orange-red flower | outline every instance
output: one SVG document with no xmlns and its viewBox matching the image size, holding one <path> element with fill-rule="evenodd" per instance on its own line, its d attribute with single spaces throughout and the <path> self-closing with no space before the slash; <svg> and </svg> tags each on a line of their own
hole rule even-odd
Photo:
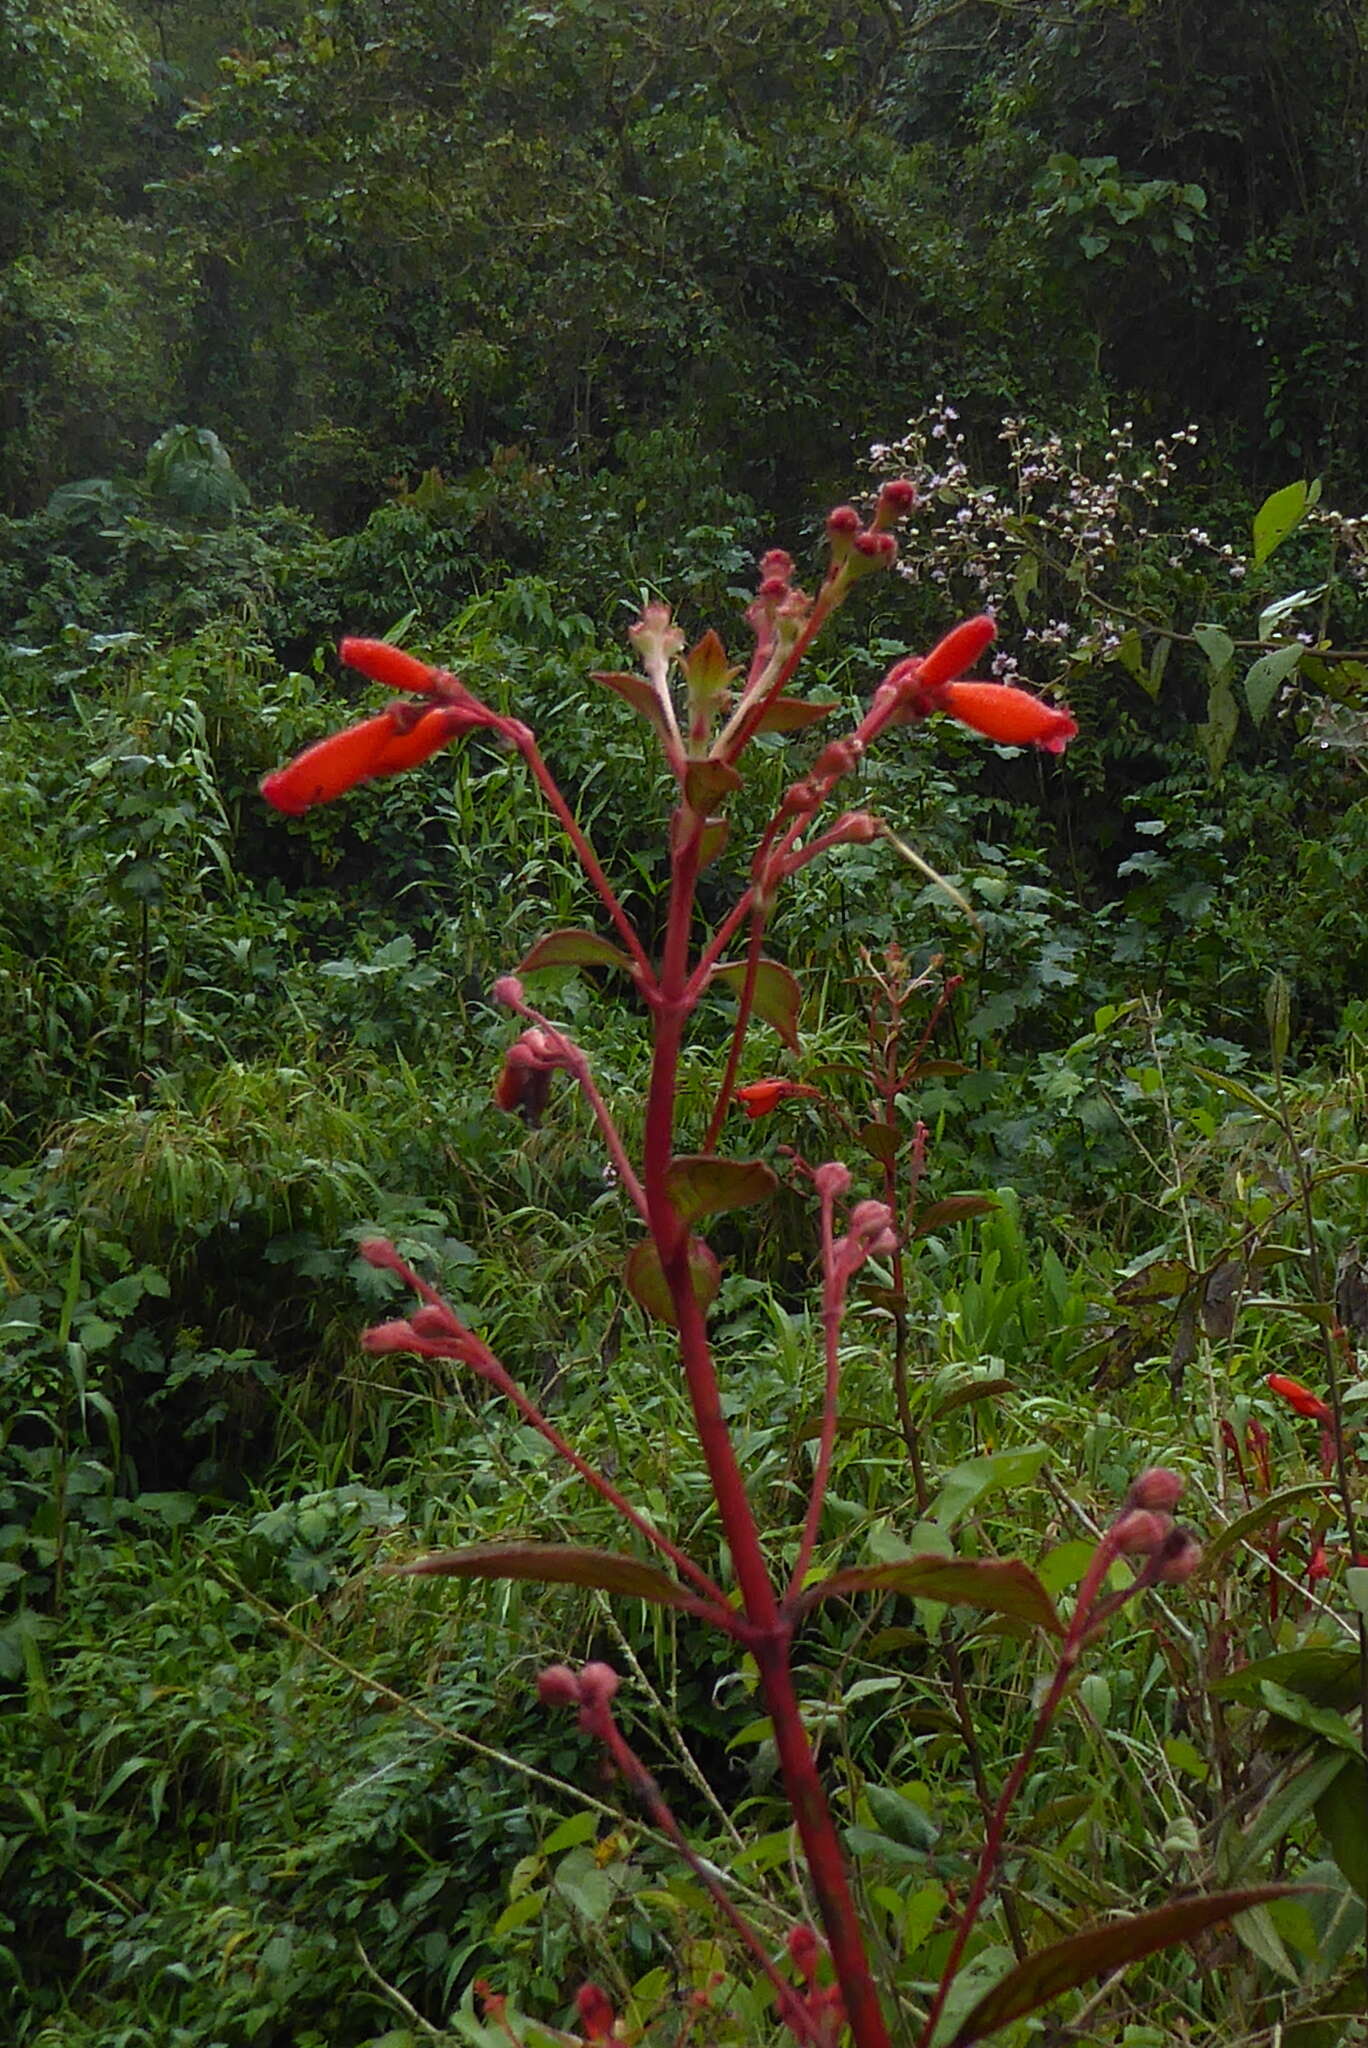
<svg viewBox="0 0 1368 2048">
<path fill-rule="evenodd" d="M 432 692 L 438 677 L 443 673 L 389 642 L 350 637 L 342 639 L 338 649 L 341 660 L 370 678 L 398 691 L 427 694 Z"/>
<path fill-rule="evenodd" d="M 934 706 L 997 743 L 1018 746 L 1033 745 L 1049 753 L 1062 753 L 1070 740 L 1077 735 L 1078 725 L 1066 708 L 1051 705 L 1029 693 L 1009 685 L 970 681 L 949 681 L 934 692 Z"/>
<path fill-rule="evenodd" d="M 1275 1373 L 1267 1376 L 1266 1383 L 1270 1390 L 1303 1418 L 1328 1423 L 1333 1421 L 1333 1411 L 1328 1404 L 1302 1383 L 1291 1377 Z"/>
<path fill-rule="evenodd" d="M 417 718 L 405 715 L 408 707 L 398 706 L 315 743 L 284 767 L 264 777 L 259 788 L 267 801 L 287 815 L 300 815 L 317 804 L 330 801 L 362 783 L 418 765 L 462 731 L 479 722 L 464 706 L 442 705 L 423 711 Z"/>
<path fill-rule="evenodd" d="M 815 1087 L 775 1077 L 768 1077 L 736 1089 L 735 1096 L 749 1118 L 755 1119 L 770 1113 L 783 1101 L 798 1097 L 819 1098 L 822 1092 Z"/>
</svg>

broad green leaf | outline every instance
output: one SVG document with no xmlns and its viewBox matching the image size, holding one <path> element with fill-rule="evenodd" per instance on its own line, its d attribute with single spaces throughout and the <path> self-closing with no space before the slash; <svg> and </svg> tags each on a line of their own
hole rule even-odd
<svg viewBox="0 0 1368 2048">
<path fill-rule="evenodd" d="M 1255 568 L 1261 566 L 1276 549 L 1299 525 L 1307 509 L 1308 487 L 1303 478 L 1285 486 L 1265 499 L 1254 516 L 1252 528 Z"/>
<path fill-rule="evenodd" d="M 1316 1751 L 1309 1762 L 1289 1773 L 1264 1803 L 1251 1824 L 1247 1825 L 1238 1847 L 1239 1866 L 1252 1871 L 1270 1854 L 1345 1770 L 1359 1774 L 1360 1766 L 1339 1748 Z"/>
<path fill-rule="evenodd" d="M 1194 733 L 1212 776 L 1218 777 L 1227 759 L 1238 725 L 1238 708 L 1227 675 L 1224 671 L 1212 685 L 1208 697 L 1206 721 L 1194 727 Z"/>
<path fill-rule="evenodd" d="M 1354 1566 L 1347 1570 L 1345 1576 L 1345 1589 L 1358 1614 L 1368 1621 L 1368 1568 L 1361 1566 Z"/>
<path fill-rule="evenodd" d="M 1246 674 L 1242 685 L 1251 716 L 1256 726 L 1262 723 L 1282 683 L 1296 668 L 1304 651 L 1300 643 L 1291 643 L 1256 658 Z"/>
<path fill-rule="evenodd" d="M 597 1837 L 600 1824 L 600 1816 L 591 1809 L 571 1816 L 557 1825 L 540 1845 L 541 1856 L 545 1857 L 559 1854 L 571 1848 L 579 1846 Z"/>
<path fill-rule="evenodd" d="M 522 975 L 548 968 L 570 966 L 600 966 L 631 970 L 632 963 L 627 954 L 609 942 L 588 931 L 565 929 L 550 933 L 535 943 L 514 971 Z"/>
<path fill-rule="evenodd" d="M 1247 1697 L 1257 1702 L 1260 1684 L 1266 1679 L 1295 1692 L 1314 1703 L 1348 1710 L 1356 1703 L 1358 1687 L 1358 1651 L 1321 1645 L 1281 1652 L 1254 1661 L 1210 1683 L 1210 1691 L 1222 1697 Z M 1306 1482 L 1307 1489 L 1324 1490 L 1312 1482 Z M 1300 1489 L 1285 1489 L 1288 1495 Z"/>
<path fill-rule="evenodd" d="M 626 1285 L 633 1298 L 648 1315 L 672 1328 L 677 1326 L 674 1304 L 654 1240 L 644 1239 L 629 1253 L 625 1270 Z M 690 1237 L 688 1255 L 695 1297 L 705 1314 L 716 1296 L 721 1282 L 721 1269 L 715 1256 L 701 1238 Z"/>
<path fill-rule="evenodd" d="M 1315 1817 L 1325 1837 L 1335 1862 L 1346 1881 L 1361 1898 L 1368 1899 L 1368 1801 L 1361 1797 L 1342 1797 L 1337 1779 L 1321 1796 L 1315 1804 Z"/>
<path fill-rule="evenodd" d="M 805 1610 L 828 1598 L 867 1592 L 894 1592 L 947 1605 L 963 1605 L 1020 1619 L 1058 1636 L 1064 1633 L 1054 1605 L 1033 1572 L 1019 1560 L 967 1560 L 925 1555 L 883 1564 L 848 1568 L 810 1587 L 802 1594 L 801 1605 Z"/>
<path fill-rule="evenodd" d="M 1246 1540 L 1267 1523 L 1278 1518 L 1286 1506 L 1300 1499 L 1325 1493 L 1323 1481 L 1303 1481 L 1278 1490 L 1257 1503 L 1214 1534 L 1204 1543 L 1200 1571 L 1207 1574 L 1238 1545 Z"/>
<path fill-rule="evenodd" d="M 678 1215 L 687 1224 L 703 1216 L 751 1206 L 768 1198 L 779 1184 L 775 1172 L 762 1160 L 738 1161 L 707 1154 L 679 1156 L 672 1160 L 667 1175 L 667 1190 Z"/>
<path fill-rule="evenodd" d="M 773 1028 L 791 1051 L 798 1052 L 797 1022 L 801 1003 L 801 987 L 792 972 L 778 962 L 762 957 L 757 966 L 753 996 L 754 1013 Z M 710 980 L 720 982 L 739 998 L 745 985 L 747 969 L 745 961 L 722 964 L 714 970 Z"/>
<path fill-rule="evenodd" d="M 881 1832 L 908 1848 L 925 1853 L 932 1849 L 939 1837 L 940 1830 L 925 1809 L 915 1801 L 888 1787 L 865 1783 L 864 1792 L 871 1814 Z"/>
<path fill-rule="evenodd" d="M 946 2048 L 964 2048 L 1071 1990 L 1176 1943 L 1191 1940 L 1206 1928 L 1290 1894 L 1296 1887 L 1274 1884 L 1179 1900 L 1150 1912 L 1084 1931 L 1029 1957 L 999 1981 L 962 2022 Z"/>
<path fill-rule="evenodd" d="M 1036 1444 L 1021 1449 L 991 1454 L 964 1461 L 947 1472 L 928 1518 L 947 1531 L 986 1494 L 1001 1489 L 1027 1485 L 1036 1475 L 1048 1454 L 1046 1445 Z"/>
<path fill-rule="evenodd" d="M 1210 624 L 1198 624 L 1193 627 L 1193 636 L 1206 655 L 1214 678 L 1218 681 L 1226 675 L 1234 660 L 1235 644 L 1229 634 L 1221 627 Z"/>
<path fill-rule="evenodd" d="M 691 1608 L 695 1599 L 658 1568 L 628 1555 L 573 1545 L 515 1541 L 478 1544 L 451 1551 L 433 1553 L 402 1564 L 389 1564 L 382 1568 L 389 1575 L 572 1584 L 636 1598 L 663 1606 Z"/>
<path fill-rule="evenodd" d="M 1361 1758 L 1363 1753 L 1362 1745 L 1346 1718 L 1332 1709 L 1315 1706 L 1299 1695 L 1266 1679 L 1260 1682 L 1260 1695 L 1270 1712 L 1320 1737 L 1336 1748 L 1343 1749 Z"/>
<path fill-rule="evenodd" d="M 1124 1277 L 1115 1285 L 1114 1294 L 1117 1303 L 1131 1304 L 1145 1301 L 1176 1298 L 1187 1292 L 1197 1277 L 1183 1260 L 1177 1259 L 1158 1259 L 1133 1274 Z"/>
<path fill-rule="evenodd" d="M 941 1398 L 932 1400 L 929 1411 L 933 1418 L 939 1419 L 961 1408 L 1012 1390 L 1012 1381 L 1005 1377 L 989 1374 L 968 1381 L 951 1389 Z"/>
</svg>

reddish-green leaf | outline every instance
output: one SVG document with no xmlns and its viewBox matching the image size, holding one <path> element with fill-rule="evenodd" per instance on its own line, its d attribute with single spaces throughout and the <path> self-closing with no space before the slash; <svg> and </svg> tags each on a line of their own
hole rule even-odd
<svg viewBox="0 0 1368 2048">
<path fill-rule="evenodd" d="M 547 968 L 569 966 L 602 966 L 630 970 L 633 964 L 626 953 L 606 940 L 588 931 L 564 928 L 547 935 L 535 943 L 515 970 L 520 976 Z"/>
<path fill-rule="evenodd" d="M 1251 1908 L 1289 1895 L 1296 1887 L 1271 1885 L 1178 1900 L 1153 1911 L 1084 1931 L 1031 1956 L 1008 1973 L 972 2009 L 954 2034 L 947 2048 L 964 2048 L 1069 1991 L 1177 1942 L 1188 1941 L 1206 1929 Z"/>
<path fill-rule="evenodd" d="M 1032 1570 L 1018 1560 L 964 1560 L 928 1554 L 884 1564 L 846 1569 L 808 1588 L 801 1598 L 805 1609 L 824 1599 L 864 1592 L 897 1592 L 950 1605 L 964 1605 L 1021 1619 L 1058 1636 L 1064 1632 L 1052 1600 Z"/>
<path fill-rule="evenodd" d="M 914 1237 L 925 1236 L 951 1223 L 995 1210 L 999 1204 L 992 1198 L 980 1195 L 958 1195 L 949 1197 L 929 1205 L 918 1214 L 912 1233 Z"/>
<path fill-rule="evenodd" d="M 407 1563 L 383 1567 L 391 1575 L 496 1580 L 526 1580 L 541 1583 L 562 1583 L 594 1588 L 671 1607 L 690 1607 L 694 1597 L 657 1568 L 631 1556 L 593 1548 L 528 1541 L 479 1544 L 420 1557 Z"/>
<path fill-rule="evenodd" d="M 786 732 L 805 729 L 819 722 L 837 708 L 836 702 L 818 702 L 782 696 L 771 700 L 760 717 L 755 728 L 757 732 Z"/>
<path fill-rule="evenodd" d="M 929 1059 L 918 1063 L 907 1075 L 907 1085 L 912 1087 L 916 1082 L 929 1078 L 962 1077 L 971 1070 L 962 1062 L 950 1059 Z"/>
<path fill-rule="evenodd" d="M 628 1256 L 625 1272 L 626 1285 L 633 1298 L 647 1314 L 671 1327 L 678 1327 L 674 1304 L 654 1240 L 646 1239 L 637 1244 Z M 717 1259 L 703 1240 L 692 1236 L 689 1240 L 688 1256 L 695 1297 L 705 1314 L 715 1298 L 720 1285 L 721 1271 Z"/>
<path fill-rule="evenodd" d="M 1004 1377 L 990 1376 L 973 1380 L 951 1390 L 940 1400 L 933 1403 L 930 1412 L 934 1418 L 939 1419 L 960 1408 L 1011 1390 L 1013 1382 Z"/>
<path fill-rule="evenodd" d="M 1177 1259 L 1161 1259 L 1150 1263 L 1136 1273 L 1122 1279 L 1114 1289 L 1116 1301 L 1127 1304 L 1182 1296 L 1193 1283 L 1196 1276 L 1186 1263 Z"/>
<path fill-rule="evenodd" d="M 898 1133 L 887 1124 L 878 1120 L 872 1120 L 861 1128 L 858 1134 L 860 1144 L 879 1162 L 886 1165 L 892 1165 L 896 1158 L 899 1145 Z"/>
<path fill-rule="evenodd" d="M 680 661 L 687 684 L 691 709 L 706 716 L 716 700 L 739 672 L 739 666 L 729 663 L 724 646 L 714 629 L 708 628 L 694 647 Z"/>
<path fill-rule="evenodd" d="M 626 672 L 591 672 L 592 678 L 610 688 L 651 724 L 661 739 L 667 738 L 667 731 L 656 692 L 647 680 L 635 674 Z"/>
<path fill-rule="evenodd" d="M 731 794 L 742 786 L 742 777 L 727 763 L 706 759 L 691 764 L 686 773 L 684 792 L 687 803 L 696 814 L 707 818 Z"/>
<path fill-rule="evenodd" d="M 775 1172 L 761 1160 L 737 1161 L 708 1154 L 676 1156 L 668 1169 L 667 1186 L 673 1206 L 686 1224 L 706 1215 L 754 1205 L 770 1196 L 778 1184 Z"/>
<path fill-rule="evenodd" d="M 796 977 L 778 962 L 763 957 L 758 963 L 754 982 L 753 1005 L 755 1014 L 772 1026 L 790 1051 L 798 1052 L 797 1022 L 801 1003 L 801 989 Z M 715 969 L 711 979 L 721 982 L 739 998 L 746 982 L 747 968 L 743 961 L 721 965 Z"/>
</svg>

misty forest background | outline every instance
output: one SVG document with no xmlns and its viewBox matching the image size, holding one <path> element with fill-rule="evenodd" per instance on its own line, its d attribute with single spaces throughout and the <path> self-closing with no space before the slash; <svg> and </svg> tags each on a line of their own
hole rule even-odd
<svg viewBox="0 0 1368 2048">
<path fill-rule="evenodd" d="M 632 718 L 589 674 L 619 667 L 644 592 L 742 652 L 757 553 L 785 545 L 812 588 L 827 509 L 906 472 L 923 490 L 899 573 L 864 584 L 812 666 L 816 692 L 853 706 L 897 657 L 988 604 L 1000 617 L 1000 668 L 1066 699 L 1082 736 L 1061 763 L 940 730 L 905 733 L 864 768 L 865 800 L 974 906 L 980 926 L 884 846 L 850 848 L 794 885 L 773 948 L 808 976 L 801 1055 L 755 1038 L 745 1066 L 823 1088 L 737 1141 L 824 1157 L 862 1107 L 866 947 L 964 976 L 910 1115 L 931 1127 L 926 1199 L 977 1191 L 994 1206 L 926 1229 L 911 1262 L 917 1393 L 934 1474 L 973 1468 L 941 1533 L 970 1553 L 1023 1554 L 1057 1591 L 1141 1462 L 1176 1463 L 1205 1537 L 1250 1517 L 1163 1625 L 1124 1630 L 1043 1752 L 1010 1870 L 1022 1918 L 1044 1938 L 1186 1887 L 1310 1871 L 1321 1888 L 1134 1972 L 1076 2033 L 1020 2021 L 1004 2041 L 1335 2045 L 1361 1991 L 1368 1820 L 1335 1774 L 1354 1750 L 1355 1569 L 1309 1428 L 1267 1393 L 1270 1370 L 1320 1384 L 1322 1303 L 1368 1237 L 1368 14 L 1359 0 L 274 0 L 4 0 L 0 21 L 0 1645 L 0 2009 L 19 2048 L 396 2048 L 488 2038 L 471 2005 L 479 1975 L 558 2024 L 589 1968 L 672 2039 L 674 1991 L 728 1962 L 685 1874 L 519 1763 L 611 1799 L 582 1740 L 535 1705 L 538 1662 L 596 1651 L 630 1672 L 644 1749 L 719 1862 L 735 1815 L 753 1883 L 787 1883 L 785 1815 L 748 1689 L 694 1626 L 569 1590 L 414 1588 L 373 1568 L 425 1545 L 524 1533 L 621 1540 L 508 1413 L 414 1361 L 363 1358 L 355 1339 L 388 1298 L 355 1243 L 392 1234 L 661 1518 L 701 1513 L 700 1476 L 667 1346 L 620 1294 L 627 1223 L 582 1108 L 565 1096 L 528 1132 L 489 1098 L 507 1030 L 486 991 L 543 932 L 596 911 L 515 762 L 483 739 L 292 823 L 260 802 L 259 776 L 376 698 L 335 660 L 339 634 L 392 635 L 532 723 L 633 909 L 649 921 L 662 879 L 661 787 Z M 893 1974 L 934 1979 L 946 1886 L 963 1888 L 980 1812 L 931 1636 L 900 1606 L 815 1631 L 804 1686 L 828 1721 L 851 1850 Z M 780 1542 L 798 1517 L 821 1367 L 807 1315 L 812 1216 L 791 1194 L 732 1230 L 716 1329 L 755 1488 Z M 887 1378 L 887 1317 L 872 1298 L 851 1325 L 850 1409 L 824 1541 L 832 1559 L 895 1556 L 916 1521 Z M 632 1125 L 645 1050 L 622 992 L 569 969 L 543 983 Z M 1016 1752 L 1032 1671 L 1020 1640 L 981 1628 L 961 1638 L 989 1777 Z M 737 848 L 813 745 L 770 739 L 736 814 Z M 871 1789 L 913 1804 L 931 1832 L 897 1841 Z M 975 1939 L 980 1988 L 1011 1954 L 992 1919 Z M 699 1106 L 728 1022 L 719 1007 L 692 1080 Z M 745 873 L 740 851 L 707 875 L 715 911 Z"/>
</svg>

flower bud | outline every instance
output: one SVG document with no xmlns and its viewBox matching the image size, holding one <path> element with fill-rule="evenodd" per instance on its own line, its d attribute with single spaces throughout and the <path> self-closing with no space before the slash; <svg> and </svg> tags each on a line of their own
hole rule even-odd
<svg viewBox="0 0 1368 2048">
<path fill-rule="evenodd" d="M 568 1707 L 578 1705 L 580 1701 L 580 1686 L 576 1675 L 565 1664 L 557 1664 L 545 1668 L 538 1675 L 536 1682 L 538 1695 L 543 1704 L 550 1706 Z"/>
<path fill-rule="evenodd" d="M 593 2041 L 606 2041 L 611 2038 L 616 2019 L 615 2011 L 606 1993 L 596 1984 L 588 1982 L 578 1990 L 575 2002 L 578 2015 L 586 2039 Z"/>
<path fill-rule="evenodd" d="M 1133 1482 L 1126 1497 L 1127 1503 L 1130 1507 L 1167 1513 L 1171 1512 L 1184 1491 L 1185 1482 L 1181 1475 L 1168 1468 L 1152 1467 L 1143 1471 Z"/>
<path fill-rule="evenodd" d="M 421 1346 L 422 1340 L 409 1321 L 400 1319 L 374 1326 L 363 1332 L 360 1340 L 363 1348 L 370 1353 L 410 1352 Z"/>
<path fill-rule="evenodd" d="M 918 493 L 911 479 L 901 478 L 887 481 L 880 490 L 877 517 L 880 512 L 893 519 L 905 517 L 916 505 Z"/>
<path fill-rule="evenodd" d="M 851 505 L 843 505 L 835 508 L 828 514 L 826 521 L 826 530 L 829 537 L 834 538 L 852 539 L 861 529 L 860 515 Z"/>
<path fill-rule="evenodd" d="M 816 1972 L 820 1954 L 820 1945 L 814 1930 L 808 1924 L 800 1924 L 791 1928 L 786 1938 L 786 1946 L 791 1961 L 801 1981 L 806 1985 L 811 1983 Z"/>
<path fill-rule="evenodd" d="M 604 1662 L 591 1662 L 583 1667 L 579 1675 L 578 1686 L 578 1697 L 585 1707 L 608 1707 L 620 1686 L 620 1676 Z"/>
<path fill-rule="evenodd" d="M 1200 1566 L 1202 1559 L 1202 1548 L 1190 1532 L 1176 1527 L 1167 1536 L 1159 1554 L 1160 1562 L 1156 1576 L 1158 1583 L 1166 1585 L 1178 1584 L 1190 1579 Z"/>
<path fill-rule="evenodd" d="M 1166 1517 L 1143 1508 L 1133 1508 L 1118 1519 L 1110 1533 L 1116 1550 L 1124 1554 L 1152 1555 L 1164 1541 L 1170 1525 Z"/>
<path fill-rule="evenodd" d="M 852 1178 L 849 1168 L 841 1161 L 828 1161 L 818 1166 L 813 1173 L 813 1183 L 819 1195 L 833 1199 L 840 1199 L 848 1192 Z"/>
<path fill-rule="evenodd" d="M 515 1009 L 522 1005 L 524 998 L 523 984 L 517 976 L 510 974 L 499 977 L 493 985 L 491 993 L 493 1001 L 504 1006 Z"/>
</svg>

